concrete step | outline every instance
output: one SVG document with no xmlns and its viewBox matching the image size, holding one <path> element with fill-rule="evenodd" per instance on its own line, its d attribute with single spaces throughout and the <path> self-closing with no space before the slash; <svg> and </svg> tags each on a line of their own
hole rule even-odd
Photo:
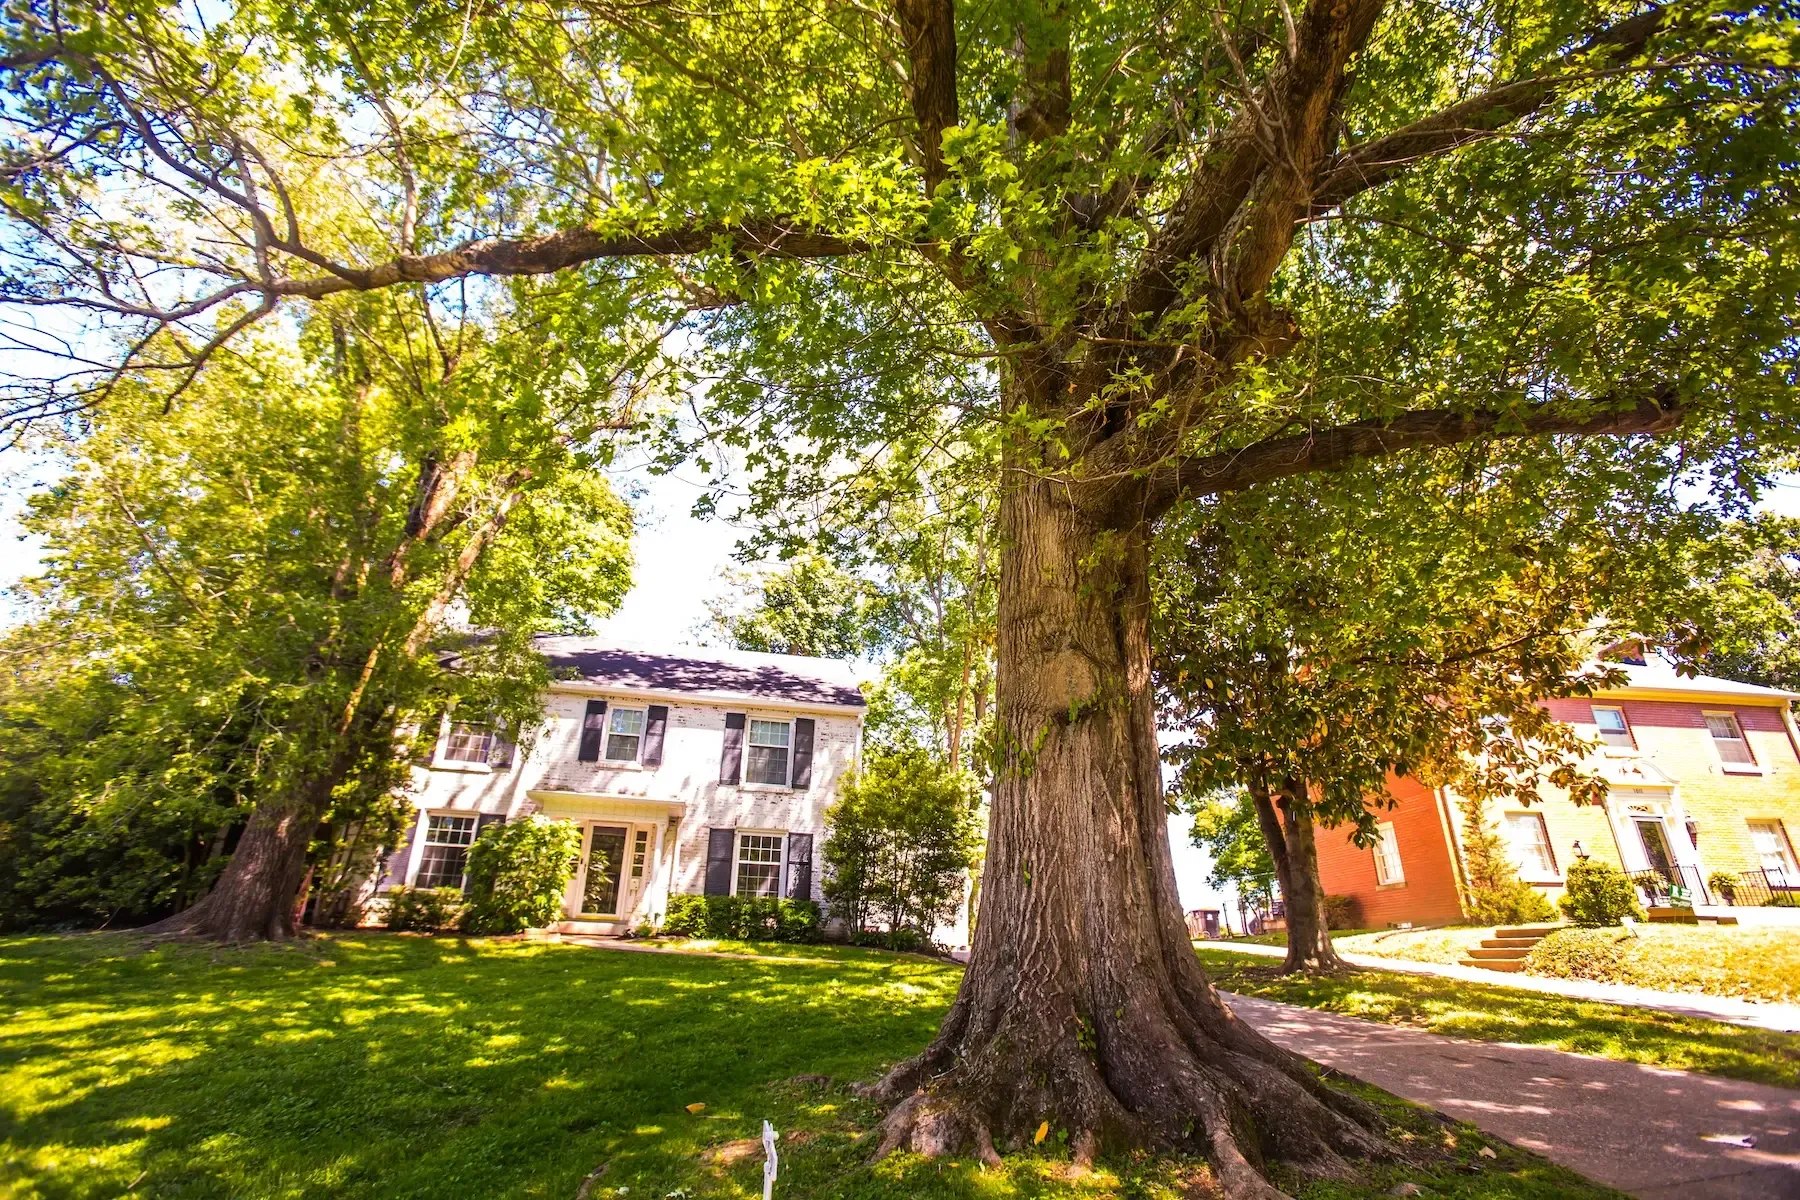
<svg viewBox="0 0 1800 1200">
<path fill-rule="evenodd" d="M 1530 952 L 1530 946 L 1517 946 L 1496 948 L 1484 946 L 1470 949 L 1468 953 L 1470 958 L 1486 961 L 1524 959 Z"/>
<path fill-rule="evenodd" d="M 1525 938 L 1510 938 L 1493 938 L 1483 939 L 1480 943 L 1482 947 L 1491 949 L 1514 948 L 1522 948 L 1528 950 L 1543 939 L 1535 937 Z"/>
<path fill-rule="evenodd" d="M 1542 938 L 1557 930 L 1560 926 L 1552 925 L 1531 925 L 1533 926 L 1504 927 L 1496 928 L 1493 935 L 1497 938 Z"/>
<path fill-rule="evenodd" d="M 1665 923 L 1699 924 L 1699 918 L 1691 908 L 1653 906 L 1647 909 L 1648 919 L 1653 922 Z"/>
<path fill-rule="evenodd" d="M 1466 967 L 1475 967 L 1505 973 L 1517 973 L 1523 971 L 1524 965 L 1523 959 L 1485 959 L 1463 958 L 1460 964 Z"/>
</svg>

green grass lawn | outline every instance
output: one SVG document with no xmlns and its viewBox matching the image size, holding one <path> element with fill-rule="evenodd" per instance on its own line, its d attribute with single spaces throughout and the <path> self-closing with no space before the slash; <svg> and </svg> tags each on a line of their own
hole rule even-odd
<svg viewBox="0 0 1800 1200">
<path fill-rule="evenodd" d="M 997 1170 L 901 1155 L 866 1166 L 872 1113 L 844 1086 L 925 1045 L 953 995 L 961 969 L 920 958 L 838 948 L 729 946 L 752 960 L 674 953 L 631 953 L 561 945 L 375 935 L 334 936 L 287 948 L 146 947 L 126 935 L 0 939 L 0 1192 L 16 1200 L 151 1197 L 538 1197 L 571 1200 L 593 1170 L 606 1166 L 589 1196 L 687 1200 L 760 1197 L 760 1156 L 749 1143 L 766 1117 L 785 1133 L 780 1198 L 1107 1197 L 1163 1200 L 1212 1194 L 1202 1163 L 1164 1158 L 1133 1158 L 1072 1179 L 1061 1132 Z M 1433 1196 L 1481 1200 L 1611 1196 L 1542 1161 L 1391 1098 L 1381 1101 L 1415 1161 L 1376 1169 L 1361 1184 L 1302 1188 L 1308 1200 L 1381 1196 L 1401 1180 L 1416 1180 Z"/>
<path fill-rule="evenodd" d="M 1597 929 L 1562 928 L 1548 937 L 1527 957 L 1526 973 L 1540 977 L 1596 980 L 1671 991 L 1717 995 L 1768 1002 L 1800 1003 L 1800 928 L 1640 923 L 1634 933 L 1617 927 Z M 1493 933 L 1493 927 L 1458 926 L 1440 929 L 1334 933 L 1333 941 L 1340 952 L 1429 963 L 1456 963 Z M 1277 933 L 1265 944 L 1284 945 L 1285 935 Z"/>
<path fill-rule="evenodd" d="M 1800 1035 L 1776 1033 L 1697 1018 L 1564 998 L 1495 985 L 1377 970 L 1353 970 L 1335 975 L 1282 977 L 1273 959 L 1215 949 L 1208 945 L 1198 949 L 1209 976 L 1227 990 L 1469 1039 L 1545 1046 L 1620 1060 L 1703 1072 L 1800 1089 Z"/>
</svg>

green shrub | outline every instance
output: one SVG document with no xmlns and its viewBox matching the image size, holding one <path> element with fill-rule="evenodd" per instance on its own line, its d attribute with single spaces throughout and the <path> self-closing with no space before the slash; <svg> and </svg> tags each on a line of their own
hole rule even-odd
<svg viewBox="0 0 1800 1200">
<path fill-rule="evenodd" d="M 664 934 L 694 938 L 805 943 L 819 941 L 822 935 L 821 909 L 815 901 L 754 897 L 671 895 L 662 930 Z"/>
<path fill-rule="evenodd" d="M 470 848 L 466 865 L 470 904 L 462 922 L 465 931 L 474 934 L 510 934 L 551 924 L 561 914 L 565 893 L 580 851 L 581 831 L 575 823 L 535 815 L 502 824 L 489 824 Z"/>
<path fill-rule="evenodd" d="M 1559 903 L 1564 913 L 1575 924 L 1592 927 L 1617 925 L 1625 915 L 1643 919 L 1645 914 L 1638 902 L 1635 888 L 1628 877 L 1614 867 L 1598 861 L 1576 861 L 1567 870 L 1566 893 Z"/>
<path fill-rule="evenodd" d="M 920 748 L 872 752 L 862 768 L 842 780 L 839 800 L 828 811 L 823 857 L 826 869 L 823 890 L 834 917 L 842 920 L 854 936 L 872 924 L 887 930 L 912 929 L 923 940 L 956 915 L 980 846 L 980 785 L 968 771 L 950 767 Z"/>
<path fill-rule="evenodd" d="M 397 887 L 388 893 L 389 903 L 387 926 L 390 930 L 436 932 L 454 928 L 460 920 L 465 906 L 465 897 L 460 890 L 453 888 L 424 889 Z"/>
<path fill-rule="evenodd" d="M 902 927 L 888 931 L 864 930 L 853 934 L 851 941 L 856 945 L 877 947 L 898 952 L 917 952 L 928 948 L 927 939 L 913 929 Z"/>
<path fill-rule="evenodd" d="M 1350 930 L 1363 928 L 1361 907 L 1359 899 L 1353 896 L 1327 894 L 1323 902 L 1328 930 Z"/>
<path fill-rule="evenodd" d="M 1485 802 L 1477 797 L 1469 797 L 1462 802 L 1463 827 L 1462 838 L 1466 888 L 1466 910 L 1469 920 L 1482 925 L 1511 925 L 1552 919 L 1556 912 L 1543 894 L 1520 879 L 1500 837 L 1487 820 Z"/>
</svg>

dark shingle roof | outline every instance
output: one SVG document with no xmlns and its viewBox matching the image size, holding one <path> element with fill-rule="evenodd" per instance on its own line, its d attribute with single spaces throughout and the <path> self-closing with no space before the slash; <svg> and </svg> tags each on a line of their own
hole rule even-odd
<svg viewBox="0 0 1800 1200">
<path fill-rule="evenodd" d="M 542 635 L 533 640 L 559 678 L 578 677 L 585 682 L 628 690 L 673 691 L 724 700 L 774 700 L 862 709 L 866 704 L 849 664 L 818 658 L 711 649 L 653 650 L 616 645 L 598 637 Z"/>
</svg>

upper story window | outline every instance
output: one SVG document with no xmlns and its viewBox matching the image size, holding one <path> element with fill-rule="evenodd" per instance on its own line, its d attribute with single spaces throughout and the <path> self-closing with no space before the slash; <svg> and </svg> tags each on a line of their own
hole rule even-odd
<svg viewBox="0 0 1800 1200">
<path fill-rule="evenodd" d="M 1722 763 L 1729 765 L 1755 766 L 1755 760 L 1737 717 L 1731 713 L 1705 713 L 1704 719 L 1715 749 Z"/>
<path fill-rule="evenodd" d="M 1402 864 L 1393 824 L 1389 822 L 1383 822 L 1378 825 L 1378 839 L 1373 849 L 1377 880 L 1380 885 L 1400 884 L 1405 882 Z"/>
<path fill-rule="evenodd" d="M 789 722 L 758 719 L 750 719 L 749 724 L 747 779 L 751 782 L 784 786 L 788 783 L 792 727 Z"/>
<path fill-rule="evenodd" d="M 507 739 L 496 725 L 490 722 L 452 720 L 448 723 L 440 761 L 450 763 L 483 764 L 495 767 L 510 767 L 514 751 L 514 744 Z"/>
<path fill-rule="evenodd" d="M 417 888 L 463 887 L 468 850 L 475 837 L 477 818 L 473 816 L 428 815 L 421 862 L 414 884 Z"/>
<path fill-rule="evenodd" d="M 1620 749 L 1636 749 L 1635 740 L 1621 708 L 1593 706 L 1592 711 L 1601 740 L 1607 746 Z"/>
<path fill-rule="evenodd" d="M 482 723 L 457 721 L 451 724 L 443 755 L 446 761 L 477 763 L 487 763 L 494 743 L 494 732 L 491 726 Z"/>
<path fill-rule="evenodd" d="M 610 713 L 605 755 L 608 761 L 638 761 L 645 722 L 645 709 L 615 708 Z"/>
</svg>

